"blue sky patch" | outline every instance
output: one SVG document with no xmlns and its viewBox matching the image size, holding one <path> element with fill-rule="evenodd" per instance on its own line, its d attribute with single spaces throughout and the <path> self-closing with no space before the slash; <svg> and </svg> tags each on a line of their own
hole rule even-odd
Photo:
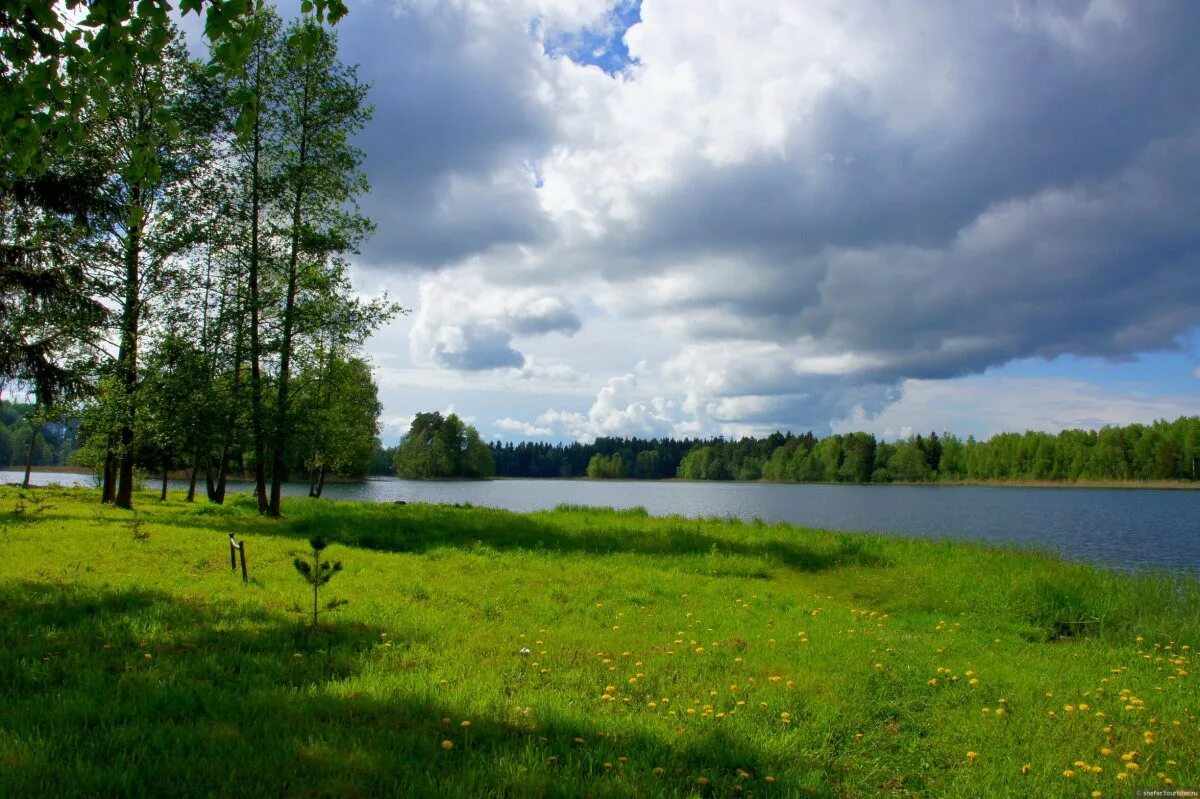
<svg viewBox="0 0 1200 799">
<path fill-rule="evenodd" d="M 548 31 L 544 41 L 544 52 L 553 57 L 565 56 L 577 64 L 598 67 L 611 76 L 621 73 L 637 61 L 631 57 L 624 37 L 627 30 L 640 21 L 641 0 L 621 0 L 606 13 L 594 26 L 574 31 Z"/>
</svg>

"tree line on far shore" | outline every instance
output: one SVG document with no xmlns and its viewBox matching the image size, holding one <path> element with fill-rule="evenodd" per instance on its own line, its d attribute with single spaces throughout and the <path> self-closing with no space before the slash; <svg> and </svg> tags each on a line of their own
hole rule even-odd
<svg viewBox="0 0 1200 799">
<path fill-rule="evenodd" d="M 763 438 L 659 439 L 601 437 L 590 443 L 494 442 L 483 445 L 476 431 L 454 415 L 419 414 L 412 430 L 396 448 L 377 450 L 373 463 L 374 473 L 416 478 L 479 477 L 625 479 L 665 479 L 859 483 L 993 481 L 1194 481 L 1200 478 L 1200 416 L 1092 430 L 1069 429 L 1055 434 L 1034 431 L 998 434 L 983 440 L 937 432 L 888 442 L 862 432 L 817 437 L 813 434 L 774 433 Z"/>
</svg>

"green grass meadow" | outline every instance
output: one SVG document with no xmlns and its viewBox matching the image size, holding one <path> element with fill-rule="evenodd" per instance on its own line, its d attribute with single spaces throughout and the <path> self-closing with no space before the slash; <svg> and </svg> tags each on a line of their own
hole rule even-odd
<svg viewBox="0 0 1200 799">
<path fill-rule="evenodd" d="M 649 517 L 643 512 L 572 508 L 525 515 L 481 508 L 288 500 L 282 522 L 259 517 L 245 495 L 222 507 L 141 493 L 136 514 L 101 506 L 93 490 L 5 488 L 0 500 L 0 796 L 384 796 L 1133 797 L 1135 788 L 1200 788 L 1200 693 L 1193 673 L 1200 632 L 1200 585 L 1190 577 L 1122 574 L 1018 550 L 800 529 L 786 525 Z M 312 628 L 311 592 L 291 564 L 315 534 L 333 541 L 324 556 L 344 563 L 321 597 L 349 601 Z M 246 542 L 250 583 L 229 568 L 229 532 Z"/>
</svg>

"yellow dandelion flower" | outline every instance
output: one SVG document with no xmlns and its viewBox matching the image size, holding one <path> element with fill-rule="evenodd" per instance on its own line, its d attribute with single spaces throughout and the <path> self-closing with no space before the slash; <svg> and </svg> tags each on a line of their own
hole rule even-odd
<svg viewBox="0 0 1200 799">
<path fill-rule="evenodd" d="M 661 767 L 655 767 L 652 771 L 656 776 L 660 776 L 664 774 L 665 770 Z"/>
<path fill-rule="evenodd" d="M 1075 777 L 1075 770 L 1068 769 L 1063 771 L 1063 776 L 1069 779 Z"/>
<path fill-rule="evenodd" d="M 454 745 L 452 741 L 448 740 L 443 740 L 441 744 L 441 748 L 448 751 L 452 749 Z"/>
<path fill-rule="evenodd" d="M 978 758 L 978 753 L 974 751 L 968 751 L 966 754 L 967 759 L 969 762 L 973 762 Z"/>
</svg>

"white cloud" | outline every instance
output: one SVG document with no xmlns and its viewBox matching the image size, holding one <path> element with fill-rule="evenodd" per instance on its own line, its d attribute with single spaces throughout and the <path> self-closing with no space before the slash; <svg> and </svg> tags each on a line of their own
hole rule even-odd
<svg viewBox="0 0 1200 799">
<path fill-rule="evenodd" d="M 676 403 L 663 397 L 645 397 L 639 391 L 638 377 L 631 373 L 609 379 L 600 389 L 587 413 L 572 412 L 553 409 L 541 413 L 536 419 L 536 426 L 582 441 L 589 441 L 601 436 L 639 437 L 648 438 L 669 436 L 678 432 L 680 423 L 676 418 L 678 411 Z M 515 425 L 523 424 L 514 420 L 506 420 Z"/>
<path fill-rule="evenodd" d="M 553 431 L 550 427 L 540 427 L 536 425 L 506 417 L 495 421 L 493 426 L 497 429 L 504 432 L 517 434 L 526 437 L 548 437 L 552 435 Z"/>
<path fill-rule="evenodd" d="M 464 269 L 423 278 L 419 287 L 419 301 L 410 335 L 410 349 L 414 361 L 447 368 L 471 371 L 526 367 L 526 357 L 512 346 L 514 336 L 537 336 L 555 332 L 573 335 L 582 324 L 570 303 L 561 296 L 549 294 L 537 289 L 513 289 L 488 285 L 474 272 Z"/>
</svg>

